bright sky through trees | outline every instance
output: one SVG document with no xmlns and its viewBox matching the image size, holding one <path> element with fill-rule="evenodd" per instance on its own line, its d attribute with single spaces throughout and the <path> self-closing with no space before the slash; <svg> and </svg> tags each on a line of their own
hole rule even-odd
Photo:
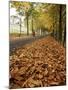
<svg viewBox="0 0 68 90">
<path fill-rule="evenodd" d="M 10 16 L 18 14 L 17 13 L 15 8 L 10 8 Z"/>
</svg>

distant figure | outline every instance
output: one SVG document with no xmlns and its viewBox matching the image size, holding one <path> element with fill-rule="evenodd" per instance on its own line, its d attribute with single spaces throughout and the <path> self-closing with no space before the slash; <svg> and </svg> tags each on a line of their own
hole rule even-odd
<svg viewBox="0 0 68 90">
<path fill-rule="evenodd" d="M 32 33 L 35 38 L 35 31 L 32 32 L 34 33 Z"/>
</svg>

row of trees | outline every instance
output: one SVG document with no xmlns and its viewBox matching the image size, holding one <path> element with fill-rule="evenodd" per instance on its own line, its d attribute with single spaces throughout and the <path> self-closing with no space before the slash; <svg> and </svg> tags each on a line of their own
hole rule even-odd
<svg viewBox="0 0 68 90">
<path fill-rule="evenodd" d="M 26 19 L 25 17 L 27 29 L 27 35 L 29 35 L 29 25 L 33 33 L 36 29 L 36 31 L 38 30 L 45 31 L 47 30 L 48 32 L 52 32 L 53 37 L 55 37 L 58 41 L 62 43 L 63 41 L 63 45 L 65 43 L 66 39 L 66 7 L 65 5 L 55 4 L 40 3 L 30 2 L 24 2 L 18 1 L 20 2 L 16 1 L 11 1 L 10 4 L 11 2 L 11 7 L 17 8 L 16 9 L 20 16 L 21 14 L 21 16 L 25 15 Z"/>
<path fill-rule="evenodd" d="M 54 16 L 55 23 L 54 24 L 53 35 L 56 39 L 57 40 L 65 46 L 66 40 L 66 6 L 64 5 L 58 5 L 56 12 L 56 16 Z M 56 17 L 57 17 L 57 18 L 56 19 Z"/>
</svg>

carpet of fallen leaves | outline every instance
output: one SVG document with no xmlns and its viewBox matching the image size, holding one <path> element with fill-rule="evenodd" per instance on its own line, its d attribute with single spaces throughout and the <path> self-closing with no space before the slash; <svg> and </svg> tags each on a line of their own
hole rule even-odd
<svg viewBox="0 0 68 90">
<path fill-rule="evenodd" d="M 65 85 L 66 81 L 66 68 L 65 53 L 65 48 L 56 41 L 53 37 L 49 36 L 48 36 L 45 38 L 37 40 L 34 42 L 18 49 L 14 51 L 15 52 L 11 55 L 10 56 L 10 88 L 20 88 L 35 87 L 41 87 L 50 86 Z"/>
</svg>

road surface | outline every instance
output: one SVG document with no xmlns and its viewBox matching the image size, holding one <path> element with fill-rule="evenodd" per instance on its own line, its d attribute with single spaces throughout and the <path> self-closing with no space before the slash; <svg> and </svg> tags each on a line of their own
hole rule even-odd
<svg viewBox="0 0 68 90">
<path fill-rule="evenodd" d="M 22 38 L 14 40 L 10 40 L 10 47 L 9 45 L 10 49 L 10 53 L 14 48 L 18 48 L 22 46 L 32 42 L 36 40 L 44 37 L 45 36 L 37 36 L 35 37 L 26 38 L 24 39 Z"/>
</svg>

